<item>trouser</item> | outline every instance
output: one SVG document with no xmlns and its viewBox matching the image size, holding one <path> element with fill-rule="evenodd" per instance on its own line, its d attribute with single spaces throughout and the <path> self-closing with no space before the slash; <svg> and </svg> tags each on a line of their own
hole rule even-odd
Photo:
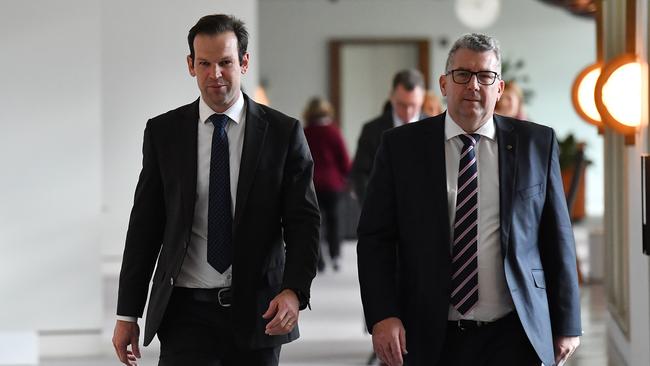
<svg viewBox="0 0 650 366">
<path fill-rule="evenodd" d="M 161 344 L 161 351 L 158 366 L 236 366 L 240 365 L 261 366 L 278 366 L 281 346 L 259 349 L 243 349 L 234 342 L 234 328 L 232 312 L 232 308 L 222 306 L 214 302 L 197 300 L 191 289 L 175 288 L 173 292 L 162 322 L 157 334 Z"/>
<path fill-rule="evenodd" d="M 455 322 L 449 322 L 440 360 L 437 365 L 472 366 L 539 366 L 541 363 L 525 332 L 517 315 L 514 311 L 508 315 L 488 325 L 474 326 L 470 323 L 459 324 Z"/>
<path fill-rule="evenodd" d="M 317 197 L 319 206 L 324 223 L 325 231 L 325 238 L 328 244 L 329 254 L 332 259 L 337 259 L 340 255 L 340 246 L 341 244 L 339 232 L 339 216 L 338 218 L 339 205 L 341 194 L 340 192 L 324 191 L 317 191 Z"/>
</svg>

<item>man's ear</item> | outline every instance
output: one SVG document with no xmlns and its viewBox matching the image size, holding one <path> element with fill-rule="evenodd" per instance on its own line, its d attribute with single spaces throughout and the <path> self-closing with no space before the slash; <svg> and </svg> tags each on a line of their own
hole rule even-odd
<svg viewBox="0 0 650 366">
<path fill-rule="evenodd" d="M 243 56 L 240 67 L 241 67 L 241 72 L 242 74 L 246 74 L 249 64 L 249 54 L 247 51 Z"/>
<path fill-rule="evenodd" d="M 497 100 L 499 100 L 501 97 L 505 89 L 505 82 L 501 79 L 499 79 L 498 88 L 498 96 Z"/>
<path fill-rule="evenodd" d="M 188 55 L 186 59 L 187 60 L 188 68 L 190 75 L 194 77 L 196 76 L 196 73 L 194 67 L 194 61 L 190 54 Z"/>
<path fill-rule="evenodd" d="M 439 84 L 442 96 L 446 96 L 446 75 L 441 75 L 439 79 Z"/>
</svg>

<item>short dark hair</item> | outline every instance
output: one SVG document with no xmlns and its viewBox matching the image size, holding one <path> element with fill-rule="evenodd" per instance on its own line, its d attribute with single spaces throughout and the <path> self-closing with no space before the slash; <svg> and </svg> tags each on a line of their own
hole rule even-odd
<svg viewBox="0 0 650 366">
<path fill-rule="evenodd" d="M 392 84 L 392 89 L 393 91 L 400 85 L 408 91 L 412 91 L 417 87 L 425 88 L 424 78 L 421 72 L 415 69 L 406 69 L 400 71 L 394 76 Z"/>
<path fill-rule="evenodd" d="M 238 44 L 238 55 L 240 64 L 243 60 L 243 56 L 247 51 L 248 38 L 249 34 L 243 22 L 233 16 L 221 14 L 203 16 L 190 30 L 188 36 L 188 42 L 190 50 L 190 56 L 192 60 L 194 60 L 195 52 L 193 42 L 197 34 L 215 35 L 227 32 L 233 32 L 237 38 Z"/>
</svg>

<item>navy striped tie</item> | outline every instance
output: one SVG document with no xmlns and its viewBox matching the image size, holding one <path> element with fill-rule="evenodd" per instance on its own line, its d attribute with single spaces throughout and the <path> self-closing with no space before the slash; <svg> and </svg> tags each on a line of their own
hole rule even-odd
<svg viewBox="0 0 650 366">
<path fill-rule="evenodd" d="M 480 135 L 476 134 L 459 135 L 464 144 L 461 151 L 459 167 L 455 217 L 453 233 L 452 260 L 452 285 L 451 304 L 463 315 L 473 308 L 478 301 L 478 252 L 477 248 L 478 238 L 478 177 L 477 160 L 475 151 Z"/>
<path fill-rule="evenodd" d="M 210 165 L 208 215 L 207 260 L 209 264 L 221 273 L 225 272 L 230 266 L 232 262 L 232 218 L 229 161 L 229 146 L 225 128 L 229 118 L 222 114 L 213 114 L 208 120 L 213 123 L 214 127 L 212 138 L 211 156 Z"/>
</svg>

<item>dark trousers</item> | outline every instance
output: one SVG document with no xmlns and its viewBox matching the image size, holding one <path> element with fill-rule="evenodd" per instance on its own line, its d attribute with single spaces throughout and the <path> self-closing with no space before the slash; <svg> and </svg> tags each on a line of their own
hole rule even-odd
<svg viewBox="0 0 650 366">
<path fill-rule="evenodd" d="M 541 363 L 527 336 L 515 311 L 507 316 L 489 325 L 473 328 L 462 329 L 453 325 L 448 326 L 441 358 L 437 365 L 472 366 L 539 366 Z"/>
<path fill-rule="evenodd" d="M 198 301 L 193 298 L 189 292 L 177 289 L 174 290 L 160 328 L 157 334 L 161 344 L 159 366 L 233 366 L 240 365 L 263 366 L 277 366 L 279 362 L 280 347 L 257 349 L 243 349 L 236 345 L 233 338 L 234 328 L 231 309 L 210 302 Z"/>
<path fill-rule="evenodd" d="M 339 216 L 338 218 L 339 205 L 341 194 L 340 192 L 324 191 L 317 191 L 317 197 L 320 210 L 324 224 L 325 230 L 325 238 L 328 244 L 329 254 L 332 259 L 337 259 L 340 255 Z"/>
</svg>

